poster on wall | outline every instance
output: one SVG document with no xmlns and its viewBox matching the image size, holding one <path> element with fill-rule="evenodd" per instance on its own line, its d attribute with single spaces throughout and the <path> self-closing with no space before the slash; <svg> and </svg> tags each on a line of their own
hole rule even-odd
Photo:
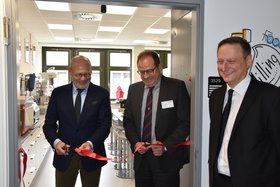
<svg viewBox="0 0 280 187">
<path fill-rule="evenodd" d="M 280 85 L 280 54 L 279 49 L 280 51 L 280 45 L 279 38 L 274 36 L 272 31 L 266 30 L 263 34 L 262 43 L 257 44 L 252 47 L 253 51 L 254 51 L 253 64 L 250 70 L 250 74 L 260 81 L 267 82 L 274 85 L 279 87 Z"/>
<path fill-rule="evenodd" d="M 267 30 L 266 30 L 259 36 L 254 36 L 255 42 L 254 40 L 255 45 L 252 45 L 252 50 L 253 62 L 251 67 L 249 71 L 249 74 L 254 77 L 258 80 L 264 82 L 266 82 L 279 87 L 280 85 L 280 42 L 278 37 L 273 34 L 273 31 Z M 249 29 L 242 29 L 242 31 L 240 32 L 234 32 L 233 31 L 232 36 L 240 36 L 247 40 L 250 43 L 254 34 L 253 30 Z"/>
<path fill-rule="evenodd" d="M 266 82 L 276 86 L 280 88 L 280 41 L 279 37 L 274 35 L 273 31 L 266 30 L 259 36 L 254 36 L 254 45 L 251 44 L 252 50 L 253 62 L 251 67 L 249 71 L 249 74 L 254 77 L 258 80 L 262 82 Z M 212 91 L 222 86 L 223 82 L 224 83 L 221 77 L 210 76 L 208 79 L 208 98 L 211 95 Z M 230 36 L 236 36 L 241 37 L 245 39 L 250 43 L 252 43 L 252 39 L 254 34 L 253 30 L 246 28 L 239 32 L 232 32 Z"/>
</svg>

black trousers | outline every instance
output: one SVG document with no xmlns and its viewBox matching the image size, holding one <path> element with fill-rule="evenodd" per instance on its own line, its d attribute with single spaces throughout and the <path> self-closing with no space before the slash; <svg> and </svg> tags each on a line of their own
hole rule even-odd
<svg viewBox="0 0 280 187">
<path fill-rule="evenodd" d="M 66 171 L 63 172 L 56 169 L 56 187 L 74 187 L 75 185 L 78 173 L 80 173 L 81 180 L 82 184 L 82 187 L 98 187 L 99 185 L 100 176 L 101 172 L 101 169 L 99 169 L 89 172 L 85 171 L 82 167 L 80 159 L 78 154 L 74 153 L 69 167 Z"/>
<path fill-rule="evenodd" d="M 138 187 L 179 187 L 180 185 L 180 179 L 179 170 L 171 171 L 162 171 L 160 168 L 157 157 L 154 156 L 151 151 L 148 151 L 143 157 L 141 164 L 139 168 L 135 173 L 135 186 Z"/>
</svg>

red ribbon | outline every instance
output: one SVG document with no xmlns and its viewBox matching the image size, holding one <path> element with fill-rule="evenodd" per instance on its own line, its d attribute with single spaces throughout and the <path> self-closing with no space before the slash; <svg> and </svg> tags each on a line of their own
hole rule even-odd
<svg viewBox="0 0 280 187">
<path fill-rule="evenodd" d="M 20 168 L 20 181 L 21 181 L 23 186 L 25 186 L 23 180 L 23 178 L 26 172 L 27 160 L 27 154 L 23 148 L 21 147 L 20 147 L 18 152 L 19 152 Z M 21 165 L 22 162 L 23 164 L 23 170 L 21 170 L 22 163 Z"/>
<path fill-rule="evenodd" d="M 92 152 L 89 150 L 82 149 L 78 148 L 75 148 L 75 151 L 78 153 L 80 153 L 86 156 L 99 160 L 107 161 L 109 160 L 114 161 L 119 160 L 116 158 L 108 158 L 98 154 L 94 152 Z M 147 145 L 143 144 L 139 146 L 132 152 L 132 153 L 121 157 L 121 159 L 129 158 L 130 157 L 138 151 L 141 147 L 145 146 Z M 172 148 L 176 148 L 180 146 L 187 146 L 191 145 L 191 143 L 188 139 L 188 141 L 180 142 L 180 143 L 173 146 L 170 147 Z M 151 145 L 156 145 L 165 146 L 165 145 L 160 143 L 156 143 L 154 144 L 148 144 Z"/>
</svg>

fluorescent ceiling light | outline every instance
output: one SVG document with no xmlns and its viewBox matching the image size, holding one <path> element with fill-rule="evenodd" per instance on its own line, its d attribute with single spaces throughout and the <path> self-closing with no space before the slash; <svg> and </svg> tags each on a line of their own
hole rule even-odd
<svg viewBox="0 0 280 187">
<path fill-rule="evenodd" d="M 164 34 L 168 32 L 170 30 L 168 29 L 153 29 L 149 28 L 147 29 L 146 29 L 144 33 L 149 34 Z"/>
<path fill-rule="evenodd" d="M 73 30 L 73 29 L 72 25 L 64 24 L 48 24 L 48 28 L 52 30 Z"/>
<path fill-rule="evenodd" d="M 35 1 L 36 5 L 37 5 L 38 9 L 43 10 L 58 11 L 70 11 L 70 8 L 69 3 L 56 2 L 42 1 Z"/>
<path fill-rule="evenodd" d="M 136 7 L 120 6 L 115 6 L 107 5 L 107 10 L 106 14 L 111 14 L 126 15 L 133 15 L 135 11 L 138 8 Z"/>
<path fill-rule="evenodd" d="M 133 43 L 138 44 L 144 44 L 151 43 L 151 41 L 149 40 L 134 40 Z"/>
<path fill-rule="evenodd" d="M 60 41 L 74 41 L 74 38 L 72 37 L 55 37 L 55 40 Z"/>
<path fill-rule="evenodd" d="M 121 32 L 123 29 L 123 27 L 119 27 L 107 26 L 100 26 L 99 29 L 99 31 L 108 32 Z"/>
<path fill-rule="evenodd" d="M 113 39 L 102 39 L 100 38 L 98 39 L 99 38 L 95 39 L 92 41 L 97 42 L 101 42 L 104 43 L 102 42 L 107 43 L 111 43 L 115 40 Z"/>
</svg>

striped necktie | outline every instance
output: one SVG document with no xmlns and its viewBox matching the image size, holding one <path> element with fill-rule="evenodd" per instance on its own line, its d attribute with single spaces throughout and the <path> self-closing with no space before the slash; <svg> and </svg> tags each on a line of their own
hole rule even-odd
<svg viewBox="0 0 280 187">
<path fill-rule="evenodd" d="M 145 111 L 143 127 L 143 132 L 142 141 L 145 142 L 151 142 L 151 134 L 152 118 L 152 113 L 153 97 L 153 88 L 155 87 L 150 87 L 149 90 L 147 97 Z"/>
</svg>

